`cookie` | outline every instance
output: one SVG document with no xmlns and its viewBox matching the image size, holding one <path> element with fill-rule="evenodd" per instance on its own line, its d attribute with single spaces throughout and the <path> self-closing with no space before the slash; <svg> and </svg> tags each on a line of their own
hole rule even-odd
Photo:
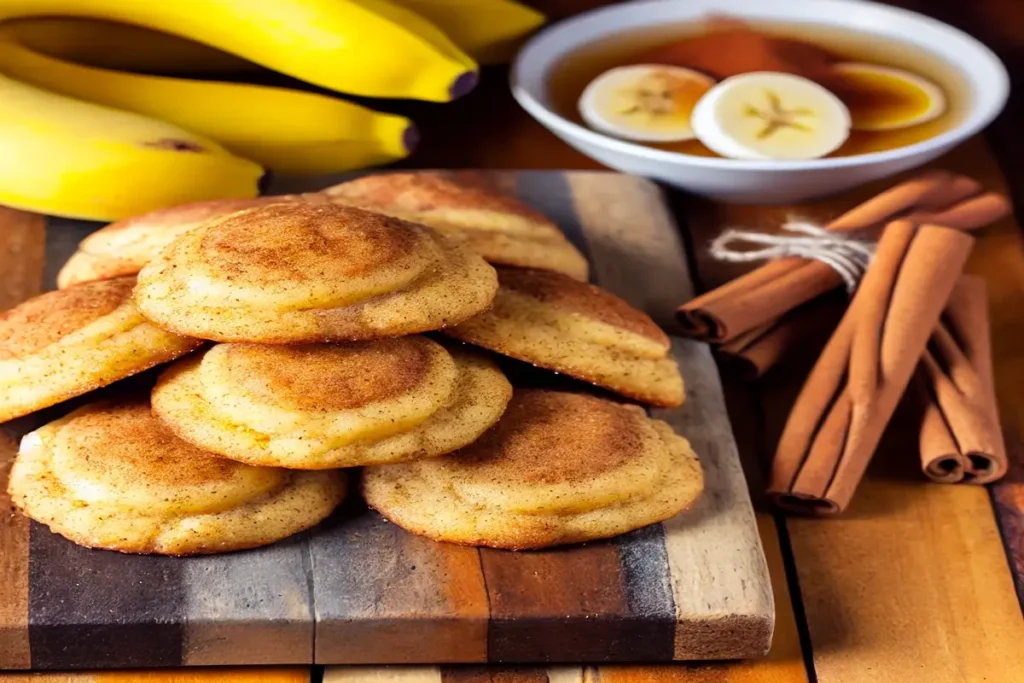
<svg viewBox="0 0 1024 683">
<path fill-rule="evenodd" d="M 223 343 L 167 369 L 158 381 L 152 397 L 155 413 L 180 437 L 204 449 L 248 464 L 306 469 L 345 467 L 437 456 L 469 444 L 499 419 L 513 390 L 494 362 L 464 349 L 450 353 L 439 343 L 418 335 L 368 342 L 283 346 Z"/>
<path fill-rule="evenodd" d="M 201 345 L 201 341 L 167 332 L 153 325 L 138 311 L 131 297 L 135 279 L 129 277 L 83 284 L 35 297 L 0 315 L 0 423 L 84 394 L 185 354 Z"/>
<path fill-rule="evenodd" d="M 670 354 L 670 341 L 664 332 L 646 315 L 618 297 L 596 286 L 579 282 L 561 274 L 535 270 L 499 268 L 500 287 L 492 308 L 445 332 L 451 336 L 498 353 L 589 382 L 630 398 L 656 406 L 671 407 L 681 405 L 684 399 L 684 385 L 678 366 Z"/>
<path fill-rule="evenodd" d="M 511 549 L 541 548 L 615 536 L 672 517 L 691 506 L 704 488 L 701 467 L 687 440 L 675 434 L 667 423 L 648 418 L 640 407 L 617 404 L 588 395 L 532 389 L 516 391 L 502 419 L 476 442 L 445 457 L 365 468 L 362 485 L 367 502 L 385 517 L 410 532 L 446 542 Z"/>
<path fill-rule="evenodd" d="M 112 223 L 91 234 L 80 243 L 77 250 L 64 265 L 57 276 L 58 287 L 63 289 L 79 283 L 135 275 L 162 250 L 182 235 L 196 228 L 206 221 L 251 207 L 291 200 L 293 196 L 267 197 L 209 200 L 165 208 Z"/>
<path fill-rule="evenodd" d="M 489 306 L 498 286 L 495 270 L 465 246 L 452 242 L 427 227 L 349 207 L 326 204 L 284 203 L 249 209 L 210 221 L 180 238 L 141 270 L 134 296 L 143 313 L 164 328 L 186 335 L 223 342 L 296 343 L 375 339 L 438 329 L 463 321 Z"/>
<path fill-rule="evenodd" d="M 444 234 L 464 240 L 474 251 L 492 264 L 553 270 L 580 280 L 587 280 L 588 264 L 585 258 L 550 219 L 514 198 L 497 191 L 472 175 L 430 172 L 376 174 L 340 184 L 321 191 L 329 199 L 431 226 Z"/>
<path fill-rule="evenodd" d="M 11 471 L 8 490 L 15 505 L 26 515 L 80 545 L 126 552 L 177 555 L 219 553 L 269 544 L 309 528 L 327 516 L 344 499 L 346 478 L 339 472 L 298 472 L 276 468 L 253 467 L 215 457 L 177 438 L 153 415 L 145 397 L 113 402 L 99 402 L 84 407 L 25 436 Z"/>
</svg>

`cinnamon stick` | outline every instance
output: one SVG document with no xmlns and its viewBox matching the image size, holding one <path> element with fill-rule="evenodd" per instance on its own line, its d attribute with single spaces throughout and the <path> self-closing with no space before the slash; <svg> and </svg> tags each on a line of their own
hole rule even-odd
<svg viewBox="0 0 1024 683">
<path fill-rule="evenodd" d="M 747 331 L 721 344 L 718 350 L 719 356 L 742 378 L 748 381 L 756 380 L 786 357 L 812 346 L 820 346 L 819 334 L 824 330 L 830 334 L 839 320 L 839 308 L 826 297 L 820 297 L 794 309 L 779 319 Z M 996 193 L 986 193 L 968 199 L 944 211 L 935 212 L 923 211 L 909 215 L 906 220 L 944 225 L 962 226 L 972 222 L 991 223 L 1008 214 L 1011 209 L 1008 199 L 1003 195 Z M 967 180 L 974 184 L 972 180 L 961 177 L 957 180 Z M 927 404 L 928 399 L 922 399 L 922 405 Z"/>
<path fill-rule="evenodd" d="M 872 456 L 885 427 L 908 384 L 968 256 L 974 239 L 960 230 L 928 225 L 917 228 L 909 221 L 896 221 L 886 227 L 877 245 L 874 258 L 849 307 L 804 384 L 784 428 L 773 464 L 768 492 L 779 506 L 793 511 L 815 514 L 837 514 L 846 508 Z"/>
<path fill-rule="evenodd" d="M 796 258 L 787 258 L 765 264 L 746 274 L 681 306 L 677 313 L 684 335 L 703 340 L 721 343 L 780 318 L 788 311 L 843 284 L 838 276 L 827 264 Z M 988 224 L 1008 211 L 1008 202 L 999 195 L 989 194 L 971 198 L 981 188 L 971 179 L 942 172 L 930 172 L 897 185 L 846 213 L 825 226 L 829 230 L 848 232 L 870 230 L 898 216 L 908 216 L 918 223 L 924 221 L 970 231 Z"/>
<path fill-rule="evenodd" d="M 905 219 L 917 223 L 922 224 L 926 223 L 964 229 L 974 229 L 988 225 L 1009 214 L 1012 208 L 1008 198 L 1004 195 L 997 193 L 985 193 L 981 195 L 962 200 L 943 211 L 923 211 L 910 214 Z"/>
<path fill-rule="evenodd" d="M 718 355 L 739 377 L 747 381 L 759 379 L 763 374 L 786 358 L 799 353 L 813 353 L 819 351 L 837 325 L 847 304 L 845 292 L 837 291 L 815 299 L 794 309 L 778 320 L 749 331 L 718 347 Z"/>
<path fill-rule="evenodd" d="M 982 484 L 1002 478 L 1007 469 L 1007 457 L 1001 433 L 994 387 L 986 290 L 984 282 L 978 278 L 965 276 L 959 281 L 923 356 L 915 384 L 917 400 L 921 402 L 920 453 L 923 472 L 932 480 L 944 483 L 960 482 Z"/>
</svg>

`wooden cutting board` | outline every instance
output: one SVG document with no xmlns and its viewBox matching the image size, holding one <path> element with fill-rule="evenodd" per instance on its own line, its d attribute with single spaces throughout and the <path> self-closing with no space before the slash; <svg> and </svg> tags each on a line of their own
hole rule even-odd
<svg viewBox="0 0 1024 683">
<path fill-rule="evenodd" d="M 765 654 L 775 622 L 770 582 L 715 365 L 706 346 L 675 339 L 672 347 L 685 376 L 688 399 L 683 409 L 651 411 L 690 439 L 704 466 L 707 490 L 696 508 L 674 519 L 607 541 L 547 551 L 517 553 L 440 544 L 405 533 L 355 501 L 315 530 L 260 550 L 197 558 L 133 556 L 81 548 L 16 515 L 0 518 L 0 569 L 7 584 L 0 592 L 0 668 L 64 669 L 198 665 L 317 663 L 338 664 L 657 661 L 744 658 Z M 684 248 L 659 189 L 646 181 L 610 173 L 519 172 L 494 174 L 500 184 L 554 219 L 592 261 L 594 280 L 670 327 L 673 308 L 693 294 Z M 44 286 L 53 288 L 56 271 L 95 224 L 51 219 L 20 228 L 23 246 L 0 251 L 0 271 L 25 267 L 33 243 L 45 244 Z M 14 456 L 16 438 L 40 420 L 33 415 L 0 428 L 0 464 Z M 335 179 L 274 188 L 275 192 L 321 188 Z"/>
</svg>

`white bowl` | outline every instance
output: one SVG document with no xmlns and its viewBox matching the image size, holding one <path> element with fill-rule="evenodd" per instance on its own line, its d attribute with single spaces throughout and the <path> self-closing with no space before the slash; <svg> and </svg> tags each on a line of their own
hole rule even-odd
<svg viewBox="0 0 1024 683">
<path fill-rule="evenodd" d="M 534 118 L 571 146 L 610 168 L 658 180 L 717 200 L 744 203 L 790 203 L 826 195 L 922 165 L 983 129 L 998 115 L 1008 98 L 1009 80 L 1004 66 L 987 47 L 963 32 L 925 16 L 889 6 L 855 0 L 643 0 L 603 8 L 565 20 L 540 32 L 520 52 L 512 68 L 511 85 L 514 97 Z M 968 99 L 965 115 L 956 127 L 927 140 L 901 148 L 854 156 L 798 161 L 750 161 L 692 156 L 639 145 L 606 136 L 562 117 L 552 109 L 547 92 L 547 80 L 554 66 L 569 54 L 593 42 L 628 31 L 701 19 L 713 12 L 757 20 L 831 26 L 925 49 L 961 73 Z"/>
</svg>

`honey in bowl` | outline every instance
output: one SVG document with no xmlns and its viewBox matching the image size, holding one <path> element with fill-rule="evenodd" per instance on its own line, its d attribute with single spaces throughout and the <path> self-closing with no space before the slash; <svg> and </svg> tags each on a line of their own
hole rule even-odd
<svg viewBox="0 0 1024 683">
<path fill-rule="evenodd" d="M 557 112 L 571 120 L 604 133 L 660 149 L 701 156 L 729 156 L 735 158 L 787 158 L 717 153 L 685 131 L 689 127 L 675 121 L 675 130 L 688 139 L 667 141 L 662 123 L 662 138 L 637 136 L 603 125 L 593 116 L 582 115 L 584 92 L 612 69 L 642 65 L 686 70 L 720 84 L 738 78 L 757 81 L 762 73 L 786 86 L 785 79 L 813 81 L 804 85 L 819 90 L 811 108 L 803 107 L 804 99 L 794 103 L 762 87 L 756 100 L 743 111 L 750 138 L 775 138 L 776 149 L 785 149 L 786 139 L 798 139 L 815 120 L 819 107 L 829 108 L 829 98 L 846 106 L 847 129 L 823 157 L 849 156 L 893 149 L 923 141 L 954 128 L 967 115 L 969 88 L 960 72 L 928 51 L 909 44 L 829 26 L 743 21 L 715 16 L 705 21 L 663 26 L 617 35 L 575 51 L 555 66 L 548 80 L 549 97 Z M 710 107 L 699 101 L 709 90 L 691 87 L 673 91 L 677 112 Z M 611 111 L 611 118 L 650 116 L 646 109 L 624 115 L 637 108 L 624 101 Z M 647 102 L 663 103 L 662 94 L 643 91 Z M 648 128 L 643 120 L 634 118 L 630 133 Z M 842 122 L 830 121 L 829 126 L 840 126 Z M 691 96 L 692 102 L 678 99 Z"/>
</svg>

